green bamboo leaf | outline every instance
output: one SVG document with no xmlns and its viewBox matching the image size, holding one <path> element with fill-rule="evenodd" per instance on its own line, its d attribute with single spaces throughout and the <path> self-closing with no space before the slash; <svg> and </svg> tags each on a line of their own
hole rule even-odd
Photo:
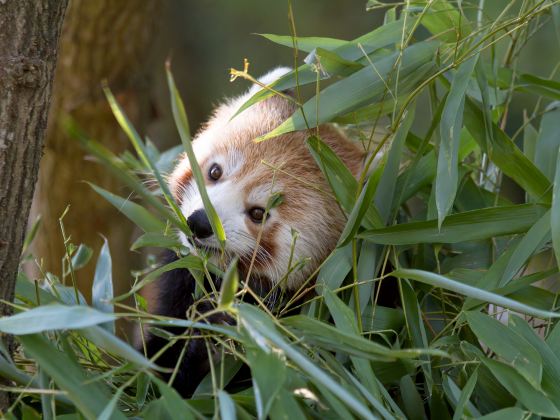
<svg viewBox="0 0 560 420">
<path fill-rule="evenodd" d="M 166 383 L 157 377 L 153 377 L 153 381 L 157 386 L 162 397 L 163 404 L 168 414 L 172 420 L 193 420 L 197 418 L 202 418 L 203 416 L 183 399 L 177 392 L 176 390 L 172 388 Z"/>
<path fill-rule="evenodd" d="M 454 380 L 448 375 L 444 375 L 444 379 L 442 382 L 444 392 L 446 396 L 450 402 L 453 406 L 457 407 L 462 396 L 462 392 L 460 388 L 456 384 Z M 476 408 L 472 403 L 468 402 L 467 403 L 465 408 L 468 414 L 472 417 L 479 418 L 480 414 Z"/>
<path fill-rule="evenodd" d="M 560 318 L 560 313 L 540 310 L 482 289 L 467 285 L 457 281 L 441 275 L 425 271 L 414 269 L 400 269 L 393 272 L 393 275 L 397 277 L 406 278 L 422 282 L 435 287 L 439 287 L 473 298 L 477 299 L 516 311 L 522 313 L 545 319 L 552 318 Z"/>
<path fill-rule="evenodd" d="M 145 232 L 160 232 L 165 230 L 166 226 L 164 222 L 154 216 L 143 207 L 129 200 L 118 196 L 102 188 L 90 183 L 88 183 L 94 190 L 112 204 L 118 210 Z"/>
<path fill-rule="evenodd" d="M 148 191 L 141 180 L 131 172 L 123 160 L 119 158 L 105 146 L 88 138 L 70 117 L 66 116 L 62 120 L 62 124 L 71 137 L 77 139 L 85 150 L 90 153 L 112 173 L 116 177 L 138 194 L 151 206 L 152 206 L 163 219 L 168 221 L 181 230 L 186 233 L 190 232 L 188 226 L 174 215 L 152 192 Z"/>
<path fill-rule="evenodd" d="M 184 148 L 187 155 L 196 184 L 200 194 L 213 231 L 222 247 L 226 239 L 226 235 L 222 223 L 209 198 L 206 190 L 204 176 L 197 161 L 192 147 L 188 121 L 183 102 L 177 89 L 171 72 L 169 66 L 167 68 L 167 77 L 171 99 L 171 103 L 174 119 Z"/>
<path fill-rule="evenodd" d="M 332 77 L 334 75 L 343 76 L 347 76 L 361 69 L 365 66 L 359 62 L 348 60 L 342 57 L 335 52 L 320 48 L 315 48 L 306 58 L 306 63 L 318 65 L 322 73 Z M 317 70 L 312 68 L 315 73 L 317 80 Z M 298 76 L 298 82 L 299 80 L 299 74 Z"/>
<path fill-rule="evenodd" d="M 307 139 L 306 143 L 312 155 L 322 172 L 330 186 L 337 200 L 346 212 L 351 213 L 354 209 L 358 188 L 358 183 L 350 171 L 342 161 L 329 146 L 316 136 L 312 136 Z M 368 228 L 383 226 L 375 205 L 366 206 L 367 202 L 363 199 L 365 210 L 361 208 L 356 209 L 356 213 L 354 217 L 358 217 L 358 212 L 366 211 L 362 216 L 363 224 Z M 376 187 L 373 184 L 370 188 Z"/>
<path fill-rule="evenodd" d="M 33 241 L 41 225 L 41 217 L 39 214 L 34 221 L 31 227 L 26 234 L 23 244 L 22 249 L 22 254 L 25 254 L 29 246 Z"/>
<path fill-rule="evenodd" d="M 347 44 L 349 41 L 332 38 L 322 37 L 294 37 L 287 35 L 279 35 L 262 33 L 264 34 L 257 34 L 276 44 L 292 48 L 295 40 L 298 50 L 306 52 L 310 52 L 317 48 L 323 48 L 327 50 L 333 50 Z"/>
<path fill-rule="evenodd" d="M 502 359 L 511 364 L 536 390 L 541 390 L 541 383 L 543 372 L 543 363 L 540 354 L 524 339 L 512 331 L 506 326 L 490 316 L 477 312 L 465 312 L 465 316 L 468 322 L 470 327 L 479 340 L 485 344 Z"/>
<path fill-rule="evenodd" d="M 317 289 L 318 293 L 322 294 L 322 287 L 325 286 L 331 290 L 338 289 L 352 268 L 352 246 L 350 244 L 343 247 L 335 249 L 324 262 L 317 278 Z"/>
<path fill-rule="evenodd" d="M 115 315 L 101 312 L 92 308 L 85 306 L 70 306 L 58 304 L 52 304 L 50 305 L 37 307 L 11 316 L 0 318 L 0 331 L 6 333 L 15 335 L 30 334 L 46 331 L 55 330 L 77 329 L 112 321 L 116 319 Z"/>
<path fill-rule="evenodd" d="M 471 25 L 465 16 L 447 0 L 440 0 L 436 2 L 423 0 L 421 1 L 415 1 L 413 5 L 424 7 L 420 10 L 423 12 L 425 7 L 426 12 L 422 17 L 421 23 L 430 33 L 446 42 L 454 43 L 469 35 L 472 31 Z"/>
<path fill-rule="evenodd" d="M 399 384 L 405 412 L 408 419 L 415 420 L 423 420 L 427 419 L 424 408 L 424 404 L 415 384 L 409 375 L 404 375 L 401 379 Z"/>
<path fill-rule="evenodd" d="M 101 249 L 100 254 L 97 261 L 92 288 L 92 306 L 102 312 L 113 313 L 113 305 L 111 301 L 113 297 L 112 266 L 112 262 L 107 239 L 104 237 L 104 244 Z M 103 324 L 110 332 L 115 333 L 115 326 L 113 321 L 112 323 Z"/>
<path fill-rule="evenodd" d="M 410 107 L 400 122 L 393 139 L 387 158 L 381 179 L 375 195 L 374 203 L 379 210 L 382 226 L 386 225 L 389 221 L 390 213 L 391 212 L 400 164 L 407 135 L 414 120 L 415 110 L 415 102 Z"/>
<path fill-rule="evenodd" d="M 470 401 L 469 401 L 478 379 L 478 370 L 475 370 L 468 380 L 464 387 L 462 391 L 459 399 L 455 408 L 455 411 L 453 416 L 453 420 L 458 420 L 462 419 L 466 415 L 472 415 L 472 412 L 465 412 L 467 407 L 470 405 Z"/>
<path fill-rule="evenodd" d="M 220 418 L 223 420 L 237 420 L 236 413 L 235 404 L 233 400 L 229 394 L 222 390 L 218 390 L 218 397 L 220 412 Z"/>
<path fill-rule="evenodd" d="M 285 133 L 314 127 L 329 121 L 338 116 L 349 112 L 353 109 L 363 106 L 385 93 L 395 81 L 395 77 L 398 69 L 399 83 L 410 77 L 417 77 L 419 68 L 431 61 L 439 44 L 435 42 L 424 41 L 413 45 L 405 49 L 402 53 L 396 53 L 373 61 L 374 70 L 371 65 L 340 81 L 333 84 L 321 91 L 320 96 L 320 107 L 317 111 L 317 101 L 314 96 L 304 104 L 301 110 L 297 110 L 292 116 L 275 129 L 263 136 L 259 137 L 254 141 L 263 141 Z"/>
<path fill-rule="evenodd" d="M 92 326 L 80 329 L 80 333 L 89 340 L 94 343 L 99 347 L 132 363 L 141 368 L 157 370 L 161 370 L 157 365 L 146 358 L 129 344 L 100 326 Z"/>
<path fill-rule="evenodd" d="M 422 318 L 422 312 L 416 294 L 409 281 L 403 281 L 399 286 L 400 297 L 404 315 L 406 327 L 409 339 L 416 348 L 428 348 L 429 346 L 425 325 Z M 433 389 L 433 382 L 431 362 L 428 354 L 422 355 L 422 371 L 425 377 L 425 386 L 427 390 Z"/>
<path fill-rule="evenodd" d="M 234 301 L 235 295 L 237 291 L 239 281 L 239 277 L 237 267 L 238 259 L 234 258 L 230 264 L 226 272 L 222 282 L 219 299 L 219 303 L 218 308 L 224 310 L 230 308 Z"/>
<path fill-rule="evenodd" d="M 130 250 L 135 250 L 146 247 L 155 247 L 171 249 L 172 248 L 178 248 L 182 246 L 182 244 L 178 238 L 172 233 L 167 234 L 156 232 L 146 232 L 139 237 L 135 241 L 131 246 Z"/>
<path fill-rule="evenodd" d="M 525 378 L 518 373 L 515 368 L 500 362 L 485 358 L 482 361 L 504 387 L 509 390 L 518 401 L 529 410 L 536 414 L 548 417 L 560 417 L 560 412 L 543 392 L 535 389 L 527 382 Z"/>
<path fill-rule="evenodd" d="M 186 220 L 171 193 L 167 184 L 147 151 L 145 146 L 140 136 L 118 103 L 108 87 L 104 85 L 103 90 L 114 115 L 122 129 L 126 133 L 136 152 L 145 166 L 151 170 L 156 179 L 166 201 L 182 224 L 186 225 Z"/>
<path fill-rule="evenodd" d="M 349 213 L 352 211 L 354 201 L 357 194 L 358 183 L 350 171 L 338 156 L 334 152 L 330 147 L 319 138 L 315 136 L 311 136 L 305 141 L 308 147 L 317 164 L 323 173 L 338 201 L 345 211 Z"/>
<path fill-rule="evenodd" d="M 491 144 L 487 146 L 486 141 L 488 137 L 484 113 L 475 102 L 466 97 L 464 115 L 464 123 L 474 139 L 478 142 L 483 151 L 488 153 L 491 160 L 503 173 L 511 178 L 529 194 L 535 199 L 549 203 L 551 202 L 551 185 L 549 180 L 543 174 L 517 147 L 513 142 L 496 124 L 492 124 L 491 131 Z"/>
<path fill-rule="evenodd" d="M 198 271 L 203 271 L 204 267 L 202 261 L 199 257 L 189 254 L 189 255 L 182 257 L 177 260 L 167 264 L 154 270 L 148 274 L 133 286 L 131 290 L 114 298 L 113 301 L 119 301 L 123 300 L 137 292 L 145 286 L 153 281 L 154 281 L 164 273 L 171 270 L 183 268 Z"/>
<path fill-rule="evenodd" d="M 253 330 L 257 331 L 274 345 L 281 349 L 292 362 L 313 379 L 314 382 L 323 386 L 343 400 L 350 409 L 363 418 L 368 419 L 375 419 L 369 408 L 362 403 L 351 390 L 347 389 L 339 384 L 333 377 L 323 370 L 279 334 L 271 321 L 264 313 L 254 306 L 246 304 L 240 304 L 239 309 L 240 324 L 245 325 L 248 331 Z"/>
<path fill-rule="evenodd" d="M 266 419 L 269 414 L 275 399 L 278 394 L 283 387 L 287 377 L 287 369 L 286 362 L 282 354 L 269 348 L 265 350 L 257 345 L 252 348 L 248 348 L 246 353 L 252 373 L 252 380 L 256 406 L 259 419 Z M 262 340 L 262 336 L 259 336 Z"/>
<path fill-rule="evenodd" d="M 552 181 L 556 172 L 557 155 L 560 147 L 560 128 L 558 121 L 560 118 L 560 106 L 555 109 L 546 112 L 542 118 L 540 126 L 539 135 L 536 142 L 535 159 L 534 157 L 535 164 L 548 179 Z"/>
<path fill-rule="evenodd" d="M 296 332 L 303 340 L 310 341 L 329 349 L 345 352 L 349 354 L 367 358 L 371 360 L 393 361 L 398 358 L 409 359 L 416 358 L 424 354 L 442 357 L 449 356 L 444 352 L 436 349 L 428 348 L 427 345 L 423 347 L 406 349 L 392 349 L 354 334 L 346 332 L 313 318 L 301 315 L 295 315 L 282 320 L 282 324 Z"/>
<path fill-rule="evenodd" d="M 109 402 L 97 418 L 97 420 L 111 420 L 113 417 L 115 410 L 115 409 L 119 409 L 116 407 L 123 392 L 124 391 L 120 388 L 119 387 Z"/>
<path fill-rule="evenodd" d="M 537 335 L 534 328 L 527 323 L 527 321 L 513 314 L 509 318 L 509 327 L 513 332 L 517 334 L 533 348 L 537 351 L 542 359 L 543 368 L 543 372 L 541 385 L 544 392 L 551 396 L 556 406 L 560 409 L 559 405 L 560 397 L 560 358 L 554 348 L 547 342 Z"/>
<path fill-rule="evenodd" d="M 530 257 L 544 246 L 551 238 L 551 210 L 549 210 L 531 227 L 522 239 L 516 246 L 514 251 L 503 273 L 498 286 L 502 287 L 509 283 L 522 267 L 526 264 Z"/>
<path fill-rule="evenodd" d="M 509 407 L 507 408 L 501 409 L 480 417 L 480 420 L 522 420 L 526 418 L 528 414 L 527 412 L 518 407 Z"/>
<path fill-rule="evenodd" d="M 551 12 L 557 38 L 560 43 L 560 5 L 558 4 L 553 4 L 551 7 Z"/>
<path fill-rule="evenodd" d="M 284 389 L 281 389 L 278 395 L 273 404 L 272 408 L 270 412 L 270 416 L 271 420 L 279 420 L 302 419 L 306 417 L 306 415 L 296 400 L 291 392 Z"/>
<path fill-rule="evenodd" d="M 73 270 L 77 270 L 83 267 L 88 263 L 91 258 L 93 254 L 93 250 L 89 247 L 83 244 L 80 244 L 75 252 L 72 256 L 71 262 Z"/>
<path fill-rule="evenodd" d="M 538 132 L 528 121 L 524 121 L 525 126 L 523 130 L 523 152 L 530 160 L 534 162 L 535 155 L 536 151 L 536 145 L 538 137 Z"/>
<path fill-rule="evenodd" d="M 356 371 L 357 376 L 361 381 L 369 395 L 368 400 L 372 402 L 377 411 L 385 418 L 390 419 L 391 415 L 385 408 L 382 403 L 382 398 L 378 387 L 378 383 L 369 361 L 365 359 L 354 357 L 350 357 Z M 360 332 L 356 320 L 356 314 L 334 293 L 328 289 L 324 289 L 323 294 L 326 303 L 338 329 L 346 331 L 354 335 L 359 336 Z"/>
<path fill-rule="evenodd" d="M 379 244 L 396 245 L 427 243 L 454 243 L 484 239 L 500 236 L 526 232 L 546 212 L 546 207 L 532 204 L 497 207 L 469 211 L 448 216 L 439 230 L 437 220 L 407 223 L 374 230 L 368 230 L 356 236 Z"/>
<path fill-rule="evenodd" d="M 99 381 L 91 381 L 79 365 L 70 357 L 56 348 L 45 338 L 39 334 L 29 334 L 18 337 L 18 339 L 24 347 L 26 353 L 34 359 L 38 364 L 54 381 L 61 390 L 65 391 L 67 396 L 86 418 L 91 419 L 96 419 L 110 402 L 108 389 Z M 113 419 L 125 419 L 124 415 L 119 411 L 114 413 Z"/>
<path fill-rule="evenodd" d="M 557 161 L 556 168 L 556 172 L 554 177 L 552 206 L 550 214 L 551 217 L 550 222 L 552 243 L 557 263 L 560 267 L 560 148 L 556 156 Z"/>
<path fill-rule="evenodd" d="M 359 228 L 368 208 L 375 205 L 372 202 L 377 185 L 373 177 L 370 177 L 366 183 L 359 196 L 348 218 L 348 220 L 338 241 L 337 247 L 345 246 L 353 240 Z"/>
<path fill-rule="evenodd" d="M 555 100 L 560 100 L 560 82 L 554 81 L 555 80 L 541 78 L 531 74 L 524 74 L 519 77 L 519 85 L 517 86 L 517 90 L 525 92 L 533 93 L 540 96 L 545 96 Z"/>
<path fill-rule="evenodd" d="M 450 90 L 445 102 L 440 124 L 440 137 L 437 172 L 435 187 L 436 204 L 438 212 L 438 222 L 439 228 L 450 211 L 456 196 L 458 180 L 458 160 L 461 130 L 462 126 L 465 95 L 468 85 L 478 60 L 478 53 L 460 65 L 453 79 Z"/>
<path fill-rule="evenodd" d="M 381 26 L 373 31 L 358 38 L 353 41 L 346 41 L 340 44 L 338 48 L 331 49 L 329 43 L 318 43 L 325 40 L 325 38 L 312 38 L 318 42 L 311 48 L 312 44 L 308 43 L 308 47 L 302 50 L 310 52 L 317 48 L 322 48 L 325 50 L 331 50 L 340 58 L 347 61 L 356 61 L 364 57 L 364 53 L 368 55 L 379 49 L 396 43 L 401 40 L 403 28 L 405 21 L 404 19 Z M 277 91 L 283 91 L 291 89 L 297 86 L 303 86 L 311 83 L 315 83 L 317 79 L 317 74 L 313 66 L 309 64 L 301 65 L 297 70 L 297 78 L 295 70 L 288 73 L 269 85 L 269 87 Z M 261 89 L 245 102 L 236 113 L 234 117 L 249 107 L 256 103 L 274 95 L 274 92 L 267 89 Z M 337 75 L 341 72 L 347 73 L 348 69 L 346 66 L 341 66 L 327 62 L 324 69 L 329 74 L 327 76 L 320 74 L 321 78 Z M 279 41 L 286 46 L 293 47 L 292 37 L 273 36 L 275 41 Z M 410 19 L 406 25 L 412 25 Z M 298 48 L 302 49 L 300 44 Z M 357 45 L 360 44 L 361 48 Z"/>
</svg>

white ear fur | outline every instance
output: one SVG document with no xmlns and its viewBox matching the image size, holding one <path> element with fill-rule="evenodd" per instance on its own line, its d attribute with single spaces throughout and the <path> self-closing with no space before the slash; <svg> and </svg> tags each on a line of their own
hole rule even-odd
<svg viewBox="0 0 560 420">
<path fill-rule="evenodd" d="M 292 70 L 293 69 L 283 66 L 282 67 L 278 67 L 270 71 L 262 76 L 257 80 L 264 85 L 269 85 L 277 80 Z M 259 85 L 254 83 L 248 92 L 248 96 L 252 96 L 263 88 Z"/>
</svg>

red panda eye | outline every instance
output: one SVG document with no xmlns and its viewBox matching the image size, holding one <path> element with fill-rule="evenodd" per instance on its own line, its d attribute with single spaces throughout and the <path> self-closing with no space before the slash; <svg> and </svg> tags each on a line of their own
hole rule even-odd
<svg viewBox="0 0 560 420">
<path fill-rule="evenodd" d="M 255 207 L 250 209 L 248 213 L 251 219 L 254 223 L 260 223 L 264 220 L 265 209 L 259 207 Z"/>
<path fill-rule="evenodd" d="M 209 178 L 212 180 L 217 181 L 222 175 L 222 168 L 217 164 L 213 164 L 210 168 L 208 174 Z"/>
</svg>

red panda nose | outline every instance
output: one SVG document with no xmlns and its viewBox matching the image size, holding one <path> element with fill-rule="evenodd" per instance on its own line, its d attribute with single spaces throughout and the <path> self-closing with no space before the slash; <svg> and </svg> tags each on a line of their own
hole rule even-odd
<svg viewBox="0 0 560 420">
<path fill-rule="evenodd" d="M 211 225 L 204 209 L 198 209 L 190 215 L 187 219 L 187 224 L 193 233 L 195 237 L 201 239 L 209 237 L 213 234 Z"/>
</svg>

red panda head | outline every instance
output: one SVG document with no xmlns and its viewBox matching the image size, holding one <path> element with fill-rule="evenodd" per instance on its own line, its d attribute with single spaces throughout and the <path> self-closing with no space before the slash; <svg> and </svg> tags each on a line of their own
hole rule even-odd
<svg viewBox="0 0 560 420">
<path fill-rule="evenodd" d="M 239 107 L 255 92 L 254 88 L 244 96 L 228 101 L 216 109 L 213 116 L 193 140 L 193 149 L 205 179 L 208 195 L 220 218 L 226 234 L 225 257 L 239 256 L 241 267 L 260 277 L 266 277 L 272 284 L 291 289 L 296 288 L 312 273 L 334 248 L 347 219 L 330 192 L 329 186 L 305 144 L 308 132 L 293 132 L 259 143 L 252 141 L 275 128 L 297 109 L 290 100 L 276 96 L 255 104 L 232 119 Z M 220 256 L 219 244 L 210 227 L 198 189 L 194 180 L 188 159 L 184 155 L 170 178 L 170 187 L 194 233 L 194 244 Z M 331 126 L 321 126 L 319 132 L 320 138 L 335 151 L 356 177 L 361 171 L 364 155 L 363 149 L 353 143 Z M 272 195 L 278 193 L 283 196 L 278 206 L 271 208 L 263 221 L 263 214 Z M 260 80 L 267 84 L 284 73 L 287 69 L 277 69 Z M 192 250 L 194 245 L 181 233 L 181 241 Z"/>
</svg>

